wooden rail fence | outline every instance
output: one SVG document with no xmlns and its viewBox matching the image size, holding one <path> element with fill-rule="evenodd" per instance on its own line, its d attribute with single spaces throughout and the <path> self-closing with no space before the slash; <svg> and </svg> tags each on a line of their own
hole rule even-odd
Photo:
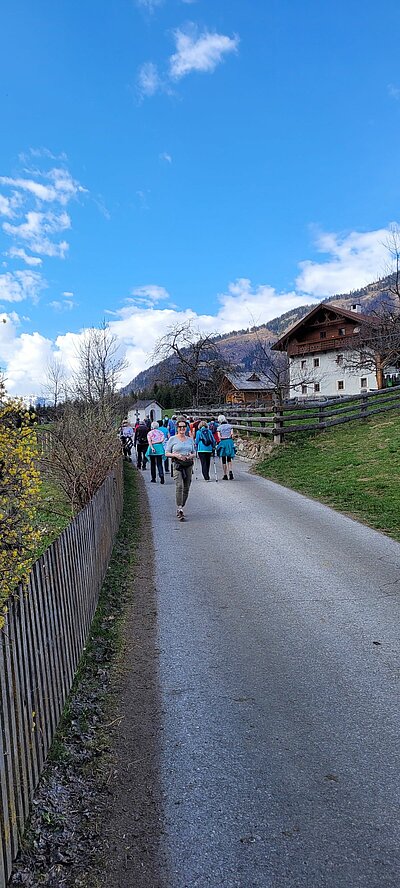
<svg viewBox="0 0 400 888">
<path fill-rule="evenodd" d="M 185 411 L 196 417 L 205 418 L 223 413 L 236 431 L 272 437 L 275 443 L 284 443 L 285 437 L 308 431 L 321 430 L 358 419 L 367 419 L 372 416 L 400 407 L 400 385 L 375 392 L 367 392 L 353 396 L 287 405 L 279 409 L 275 407 L 267 408 L 253 408 L 224 405 L 192 409 Z"/>
<path fill-rule="evenodd" d="M 87 639 L 119 525 L 123 502 L 122 468 L 120 463 L 109 475 L 95 496 L 33 566 L 27 587 L 10 600 L 4 628 L 0 635 L 0 887 L 7 884 L 28 816 L 31 801 Z"/>
</svg>

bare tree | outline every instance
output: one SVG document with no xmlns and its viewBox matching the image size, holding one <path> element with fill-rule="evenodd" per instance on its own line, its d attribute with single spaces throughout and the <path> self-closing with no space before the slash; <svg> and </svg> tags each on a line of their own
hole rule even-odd
<svg viewBox="0 0 400 888">
<path fill-rule="evenodd" d="M 49 452 L 42 459 L 43 468 L 49 476 L 56 479 L 69 499 L 73 512 L 77 512 L 87 504 L 99 488 L 121 454 L 120 441 L 112 424 L 106 422 L 98 404 L 76 403 L 66 402 L 61 417 L 51 425 Z"/>
<path fill-rule="evenodd" d="M 390 227 L 388 236 L 384 244 L 387 251 L 388 259 L 385 269 L 385 275 L 389 278 L 388 289 L 400 307 L 400 228 L 396 223 Z"/>
<path fill-rule="evenodd" d="M 383 300 L 380 309 L 372 311 L 370 316 L 360 318 L 359 332 L 348 344 L 346 351 L 345 366 L 354 371 L 375 373 L 378 389 L 382 389 L 385 383 L 384 374 L 388 367 L 398 368 L 400 361 L 400 227 L 395 224 L 390 227 L 389 233 L 384 245 L 387 251 L 388 260 L 385 267 L 386 289 L 390 296 Z"/>
<path fill-rule="evenodd" d="M 44 393 L 51 399 L 53 408 L 56 410 L 61 400 L 64 400 L 65 396 L 66 380 L 66 373 L 65 368 L 61 361 L 57 358 L 53 357 L 49 361 L 46 367 L 46 380 L 43 389 Z"/>
<path fill-rule="evenodd" d="M 262 373 L 269 381 L 274 390 L 274 400 L 276 405 L 280 407 L 291 392 L 296 391 L 300 393 L 304 385 L 316 384 L 322 380 L 321 374 L 316 373 L 315 369 L 304 369 L 298 368 L 295 372 L 291 367 L 291 362 L 287 352 L 272 351 L 273 341 L 262 339 L 261 332 L 256 330 L 256 345 L 253 360 L 255 369 Z"/>
<path fill-rule="evenodd" d="M 102 327 L 86 330 L 77 348 L 78 367 L 73 378 L 73 394 L 79 400 L 91 406 L 97 405 L 105 420 L 110 422 L 115 413 L 117 397 L 117 386 L 119 382 L 121 373 L 127 366 L 126 360 L 122 357 L 118 340 L 111 332 L 107 323 L 103 322 Z"/>
<path fill-rule="evenodd" d="M 192 320 L 171 327 L 156 344 L 152 359 L 161 362 L 168 362 L 164 366 L 165 380 L 174 383 L 185 383 L 190 390 L 193 406 L 198 406 L 201 400 L 205 398 L 207 393 L 207 388 L 212 387 L 212 381 L 218 371 L 228 369 L 228 363 L 222 356 L 216 344 L 211 336 L 203 334 L 193 326 Z"/>
</svg>

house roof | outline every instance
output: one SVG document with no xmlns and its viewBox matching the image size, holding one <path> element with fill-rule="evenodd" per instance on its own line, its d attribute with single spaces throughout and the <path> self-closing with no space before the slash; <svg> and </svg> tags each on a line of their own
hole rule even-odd
<svg viewBox="0 0 400 888">
<path fill-rule="evenodd" d="M 149 399 L 145 400 L 143 399 L 139 399 L 129 408 L 130 410 L 141 409 L 146 409 L 144 408 L 151 406 L 149 405 L 155 404 L 162 409 L 162 406 L 154 399 Z"/>
<path fill-rule="evenodd" d="M 235 389 L 242 391 L 265 391 L 266 389 L 271 390 L 275 387 L 268 377 L 262 373 L 251 371 L 246 373 L 245 372 L 233 374 L 229 373 L 224 374 L 226 378 L 233 385 Z"/>
<path fill-rule="evenodd" d="M 323 308 L 331 313 L 360 323 L 361 322 L 373 324 L 375 320 L 369 316 L 359 312 L 350 311 L 332 303 L 321 302 L 314 307 L 303 317 L 290 328 L 276 341 L 272 347 L 273 350 L 287 350 L 283 347 L 294 334 L 311 320 L 313 316 L 317 314 L 320 309 Z"/>
</svg>

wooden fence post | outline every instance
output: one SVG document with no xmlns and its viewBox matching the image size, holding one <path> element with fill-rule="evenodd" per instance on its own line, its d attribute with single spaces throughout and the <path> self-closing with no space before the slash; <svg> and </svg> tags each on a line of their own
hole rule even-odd
<svg viewBox="0 0 400 888">
<path fill-rule="evenodd" d="M 360 418 L 365 421 L 368 417 L 368 407 L 367 392 L 361 394 L 361 405 L 360 403 L 361 410 L 361 414 Z"/>
<path fill-rule="evenodd" d="M 274 430 L 273 428 L 274 437 L 273 439 L 275 444 L 284 444 L 284 414 L 281 412 L 274 414 Z"/>
</svg>

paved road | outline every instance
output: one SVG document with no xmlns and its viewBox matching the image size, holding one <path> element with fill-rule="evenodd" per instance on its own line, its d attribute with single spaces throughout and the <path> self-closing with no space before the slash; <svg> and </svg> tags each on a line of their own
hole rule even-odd
<svg viewBox="0 0 400 888">
<path fill-rule="evenodd" d="M 251 474 L 236 461 L 234 483 L 193 481 L 184 525 L 175 520 L 173 481 L 163 486 L 147 483 L 153 519 L 159 618 L 160 676 L 162 692 L 162 767 L 166 851 L 169 862 L 168 888 L 231 888 L 397 888 L 400 884 L 399 845 L 399 709 L 400 545 L 321 505 Z"/>
</svg>

